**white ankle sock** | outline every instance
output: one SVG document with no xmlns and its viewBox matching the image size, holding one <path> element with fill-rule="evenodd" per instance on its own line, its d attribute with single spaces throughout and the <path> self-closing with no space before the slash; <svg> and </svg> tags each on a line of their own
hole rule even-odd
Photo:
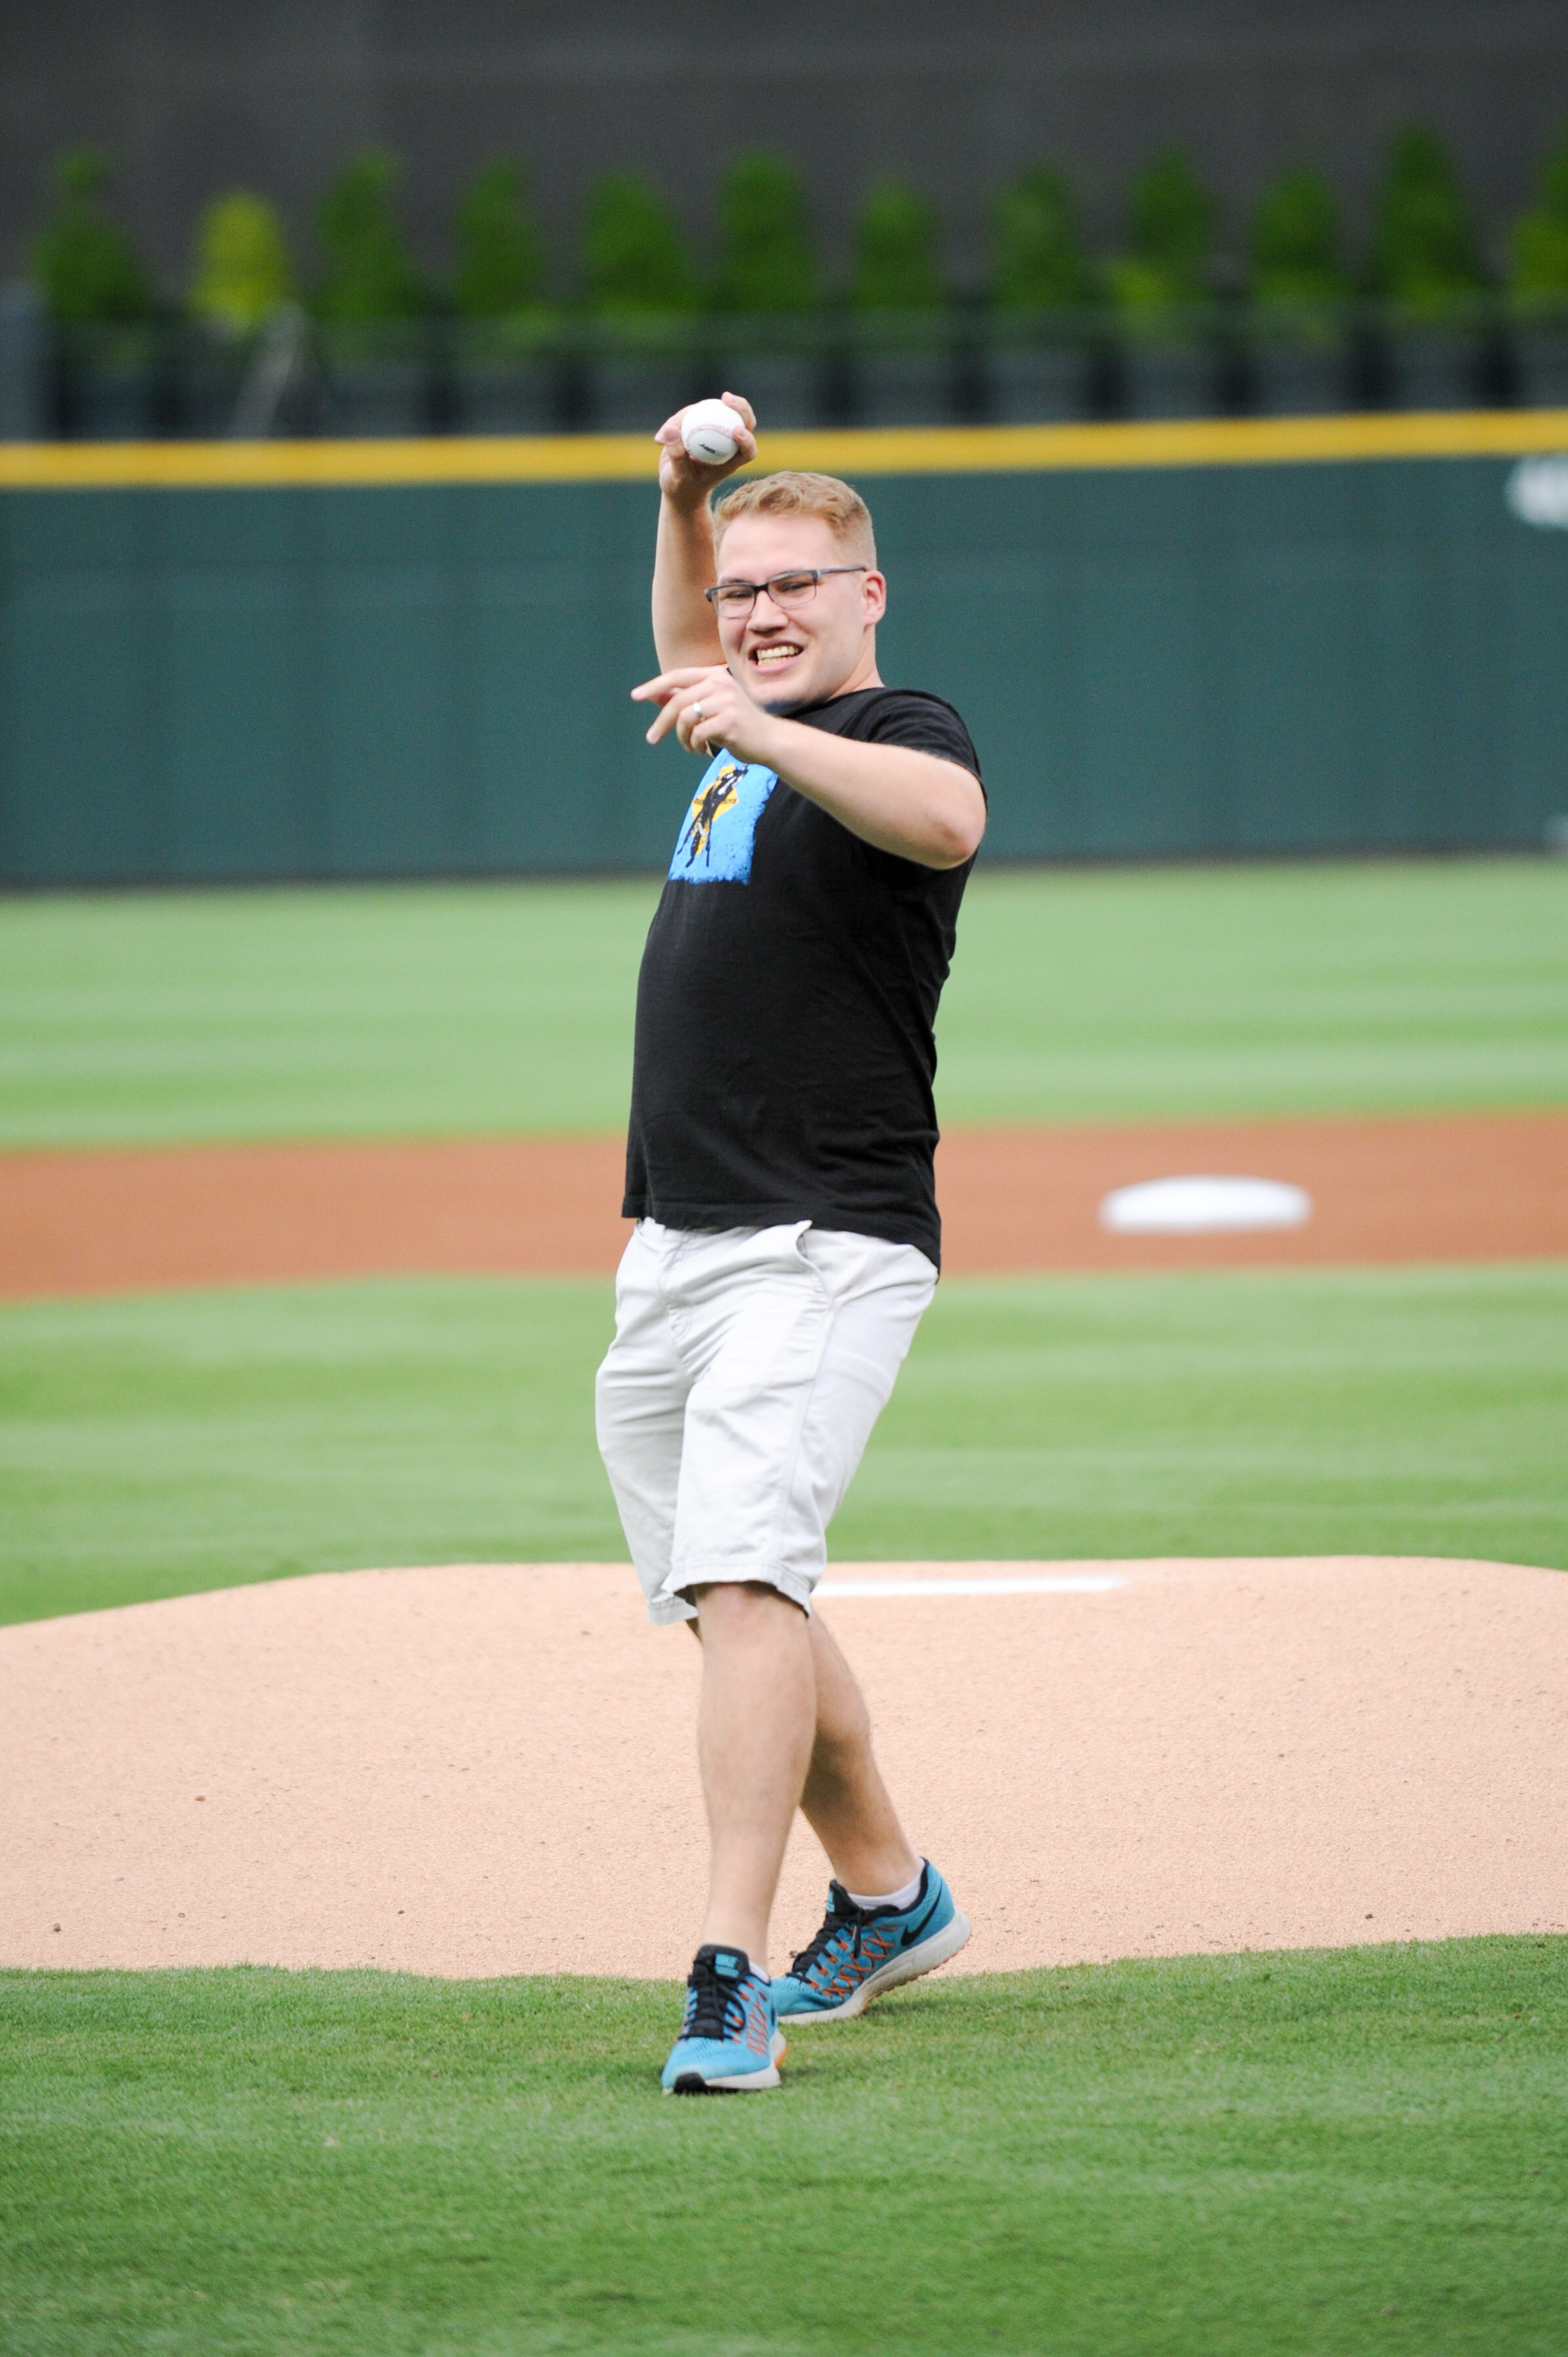
<svg viewBox="0 0 1568 2357">
<path fill-rule="evenodd" d="M 913 1905 L 918 1895 L 925 1870 L 923 1863 L 914 1878 L 897 1890 L 881 1895 L 866 1895 L 853 1891 L 846 1894 L 857 1908 L 869 1910 L 888 1908 L 905 1911 Z"/>
<path fill-rule="evenodd" d="M 728 1950 L 728 1943 L 710 1943 L 716 1947 L 725 1948 L 730 1953 L 746 1956 L 750 1971 L 765 1983 L 770 1982 L 771 1975 L 765 1966 L 757 1964 L 746 1950 L 737 1948 Z"/>
</svg>

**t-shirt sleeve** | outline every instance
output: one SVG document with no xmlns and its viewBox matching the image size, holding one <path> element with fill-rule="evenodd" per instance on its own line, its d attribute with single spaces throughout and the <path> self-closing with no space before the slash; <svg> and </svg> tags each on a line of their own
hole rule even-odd
<svg viewBox="0 0 1568 2357">
<path fill-rule="evenodd" d="M 953 707 L 933 695 L 906 692 L 890 694 L 877 703 L 864 740 L 889 744 L 927 753 L 952 762 L 971 772 L 985 791 L 978 758 L 965 724 Z"/>
</svg>

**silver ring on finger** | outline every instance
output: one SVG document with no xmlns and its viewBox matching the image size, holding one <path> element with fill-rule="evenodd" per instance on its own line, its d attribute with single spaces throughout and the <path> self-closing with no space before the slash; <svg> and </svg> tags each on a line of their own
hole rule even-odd
<svg viewBox="0 0 1568 2357">
<path fill-rule="evenodd" d="M 692 707 L 691 717 L 693 723 L 702 721 L 703 716 L 703 707 L 698 704 Z"/>
</svg>

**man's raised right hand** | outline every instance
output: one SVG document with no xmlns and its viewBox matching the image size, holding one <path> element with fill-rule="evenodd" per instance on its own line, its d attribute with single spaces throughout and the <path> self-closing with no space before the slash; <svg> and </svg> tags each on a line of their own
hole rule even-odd
<svg viewBox="0 0 1568 2357">
<path fill-rule="evenodd" d="M 682 438 L 682 425 L 686 412 L 684 407 L 667 419 L 654 438 L 660 447 L 659 481 L 662 495 L 677 505 L 693 507 L 703 504 L 716 483 L 757 457 L 756 414 L 746 397 L 726 390 L 721 397 L 746 420 L 746 430 L 737 436 L 735 457 L 716 465 L 699 464 L 687 455 Z"/>
</svg>

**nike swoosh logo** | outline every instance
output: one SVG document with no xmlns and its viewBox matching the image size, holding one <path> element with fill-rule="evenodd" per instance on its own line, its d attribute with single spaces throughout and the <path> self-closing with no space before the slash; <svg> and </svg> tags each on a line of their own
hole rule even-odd
<svg viewBox="0 0 1568 2357">
<path fill-rule="evenodd" d="M 940 1904 L 940 1893 L 932 1901 L 918 1923 L 902 1932 L 899 1944 L 901 1950 L 907 1950 L 914 1944 Z"/>
</svg>

